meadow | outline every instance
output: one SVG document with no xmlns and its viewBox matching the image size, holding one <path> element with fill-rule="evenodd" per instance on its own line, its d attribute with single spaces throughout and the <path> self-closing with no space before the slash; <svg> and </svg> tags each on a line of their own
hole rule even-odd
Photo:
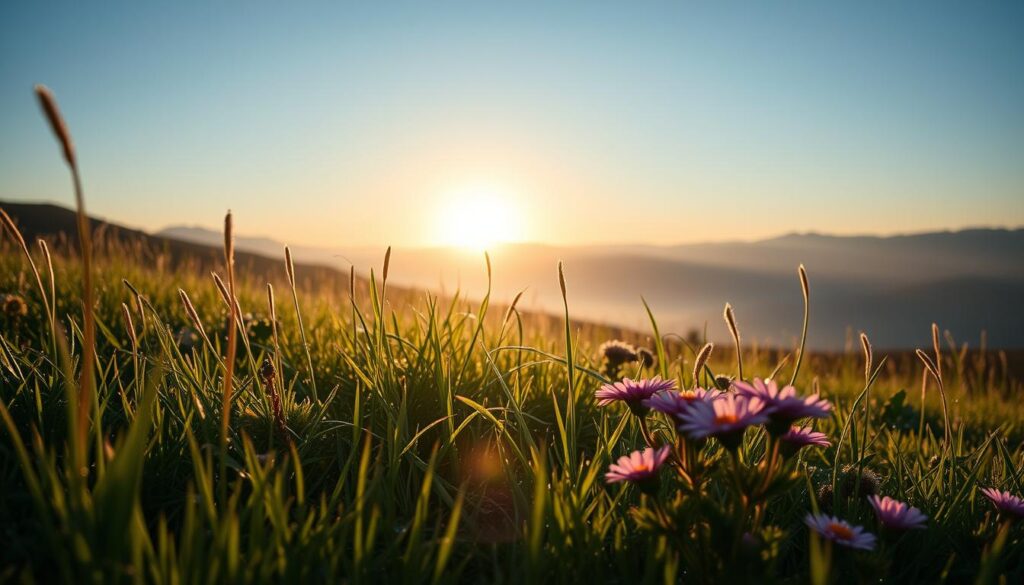
<svg viewBox="0 0 1024 585">
<path fill-rule="evenodd" d="M 1021 424 L 1020 384 L 1005 354 L 964 345 L 937 326 L 922 331 L 922 352 L 887 355 L 870 347 L 870 331 L 845 354 L 815 354 L 796 347 L 767 349 L 743 339 L 743 307 L 725 307 L 734 343 L 716 346 L 659 331 L 655 314 L 646 333 L 617 332 L 572 320 L 572 266 L 551 267 L 566 302 L 563 316 L 536 315 L 509 305 L 388 288 L 388 258 L 365 279 L 352 275 L 347 290 L 299 280 L 287 255 L 269 284 L 234 267 L 231 216 L 227 217 L 224 261 L 217 267 L 167 263 L 158 251 L 99 245 L 86 231 L 78 245 L 26 243 L 12 220 L 5 220 L 0 255 L 0 293 L 5 294 L 0 349 L 0 527 L 0 581 L 99 583 L 399 582 L 818 583 L 904 582 L 1017 583 L 1024 579 Z M 794 294 L 803 294 L 813 320 L 813 277 L 794 267 Z M 77 177 L 70 141 L 64 139 L 65 157 Z"/>
</svg>

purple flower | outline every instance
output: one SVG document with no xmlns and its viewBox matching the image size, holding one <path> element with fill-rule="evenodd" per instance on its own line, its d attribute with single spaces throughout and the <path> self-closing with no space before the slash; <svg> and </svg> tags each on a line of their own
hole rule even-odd
<svg viewBox="0 0 1024 585">
<path fill-rule="evenodd" d="M 668 391 L 660 392 L 643 401 L 642 405 L 651 409 L 673 417 L 679 417 L 697 401 L 711 403 L 722 393 L 717 390 L 707 390 L 698 387 L 691 391 Z"/>
<path fill-rule="evenodd" d="M 599 406 L 605 406 L 616 401 L 624 401 L 636 415 L 644 415 L 648 409 L 641 403 L 656 393 L 675 389 L 676 384 L 675 380 L 663 380 L 657 376 L 653 378 L 635 381 L 625 377 L 622 381 L 604 385 L 595 394 Z"/>
<path fill-rule="evenodd" d="M 982 488 L 982 493 L 990 499 L 999 512 L 1008 514 L 1019 517 L 1024 517 L 1024 499 L 1018 496 L 1012 494 L 1008 491 L 1002 491 L 992 488 Z"/>
<path fill-rule="evenodd" d="M 889 529 L 896 530 L 924 529 L 928 517 L 917 508 L 906 503 L 895 500 L 887 496 L 883 497 L 872 495 L 868 499 L 882 525 Z"/>
<path fill-rule="evenodd" d="M 784 433 L 794 421 L 805 417 L 824 418 L 830 415 L 831 405 L 827 400 L 821 399 L 817 393 L 804 397 L 799 396 L 793 386 L 788 385 L 780 389 L 773 379 L 762 380 L 757 377 L 752 384 L 741 381 L 734 382 L 733 386 L 737 393 L 745 396 L 758 398 L 764 402 L 766 411 L 770 414 L 772 423 L 770 431 L 774 431 L 778 434 Z"/>
<path fill-rule="evenodd" d="M 824 538 L 851 548 L 866 550 L 873 550 L 876 543 L 876 536 L 864 531 L 863 527 L 853 526 L 846 522 L 835 517 L 824 514 L 808 514 L 805 518 L 805 523 L 815 532 Z"/>
<path fill-rule="evenodd" d="M 664 445 L 656 450 L 652 448 L 647 448 L 642 451 L 635 451 L 628 455 L 620 457 L 616 463 L 610 465 L 605 477 L 607 483 L 613 483 L 625 481 L 638 484 L 644 491 L 653 492 L 657 487 L 658 471 L 668 458 L 671 452 L 671 445 Z"/>
<path fill-rule="evenodd" d="M 782 442 L 782 447 L 785 452 L 784 455 L 791 456 L 804 447 L 810 446 L 825 447 L 829 447 L 831 444 L 825 433 L 814 431 L 809 427 L 792 427 L 784 434 L 780 438 Z"/>
<path fill-rule="evenodd" d="M 710 402 L 701 401 L 697 402 L 679 416 L 679 429 L 695 440 L 714 436 L 727 448 L 736 449 L 742 441 L 743 432 L 751 425 L 762 424 L 768 420 L 762 400 L 731 393 L 727 393 Z"/>
</svg>

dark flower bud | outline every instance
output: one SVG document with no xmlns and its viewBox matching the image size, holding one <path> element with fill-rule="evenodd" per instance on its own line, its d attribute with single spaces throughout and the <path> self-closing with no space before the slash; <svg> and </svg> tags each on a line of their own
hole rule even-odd
<svg viewBox="0 0 1024 585">
<path fill-rule="evenodd" d="M 261 379 L 265 383 L 267 383 L 276 376 L 276 370 L 272 360 L 268 357 L 263 359 L 263 362 L 259 369 L 258 374 Z"/>
<path fill-rule="evenodd" d="M 23 298 L 18 295 L 12 294 L 8 294 L 3 297 L 3 312 L 8 318 L 15 319 L 27 315 L 28 311 L 28 307 Z"/>
<path fill-rule="evenodd" d="M 839 493 L 843 498 L 848 499 L 858 496 L 862 498 L 872 495 L 879 495 L 881 488 L 881 476 L 873 470 L 867 467 L 858 470 L 858 466 L 854 465 L 848 465 L 844 467 L 839 479 L 838 485 Z"/>
<path fill-rule="evenodd" d="M 601 373 L 608 378 L 614 380 L 621 379 L 622 375 L 621 371 L 624 364 L 637 361 L 638 357 L 636 349 L 631 345 L 623 341 L 617 340 L 611 340 L 602 344 L 599 348 L 599 352 L 603 357 Z"/>
</svg>

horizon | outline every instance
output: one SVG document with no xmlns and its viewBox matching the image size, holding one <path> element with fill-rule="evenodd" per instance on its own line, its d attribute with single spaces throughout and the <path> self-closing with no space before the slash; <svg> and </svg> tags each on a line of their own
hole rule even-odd
<svg viewBox="0 0 1024 585">
<path fill-rule="evenodd" d="M 789 237 L 863 238 L 890 239 L 941 234 L 956 234 L 964 232 L 989 231 L 1001 231 L 1012 232 L 1024 230 L 1024 224 L 986 225 L 966 225 L 962 227 L 902 232 L 827 232 L 815 230 L 780 232 L 763 237 L 751 239 L 715 239 L 658 243 L 646 243 L 637 241 L 577 242 L 562 244 L 528 240 L 496 242 L 483 249 L 470 251 L 486 251 L 503 247 L 532 246 L 572 249 L 576 248 L 631 247 L 666 248 L 722 244 L 756 244 Z M 457 249 L 463 246 L 447 244 L 405 245 L 392 245 L 388 243 L 332 246 L 317 245 L 302 241 L 287 241 L 270 234 L 247 232 L 244 227 L 234 233 L 236 238 L 255 240 L 267 240 L 294 247 L 328 250 L 336 248 L 366 249 L 388 247 L 420 250 L 443 249 Z M 222 234 L 222 226 L 197 223 L 175 223 L 160 225 L 153 229 L 127 223 L 113 217 L 102 216 L 90 211 L 89 217 L 125 228 L 142 231 L 151 235 L 159 235 L 172 230 L 199 230 L 212 234 Z M 50 205 L 73 211 L 73 207 L 68 203 L 52 200 L 29 201 L 25 200 L 10 200 L 17 204 Z"/>
<path fill-rule="evenodd" d="M 63 3 L 56 6 L 4 5 L 0 27 L 0 198 L 17 201 L 53 200 L 66 189 L 30 90 L 34 83 L 47 83 L 59 96 L 79 148 L 91 213 L 150 231 L 235 209 L 243 231 L 317 247 L 381 246 L 482 248 L 506 241 L 559 246 L 636 245 L 670 246 L 705 242 L 752 241 L 807 231 L 839 235 L 890 235 L 1024 224 L 1024 81 L 1024 42 L 1018 34 L 1024 11 L 1018 3 L 970 7 L 947 4 L 747 7 L 742 13 L 716 7 L 542 6 L 402 5 L 396 8 L 319 6 L 269 15 L 201 5 L 90 7 Z"/>
</svg>

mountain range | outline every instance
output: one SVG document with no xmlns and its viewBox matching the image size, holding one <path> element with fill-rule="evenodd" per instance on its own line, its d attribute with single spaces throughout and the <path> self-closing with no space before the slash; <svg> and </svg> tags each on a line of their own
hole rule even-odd
<svg viewBox="0 0 1024 585">
<path fill-rule="evenodd" d="M 573 247 L 532 244 L 506 244 L 490 249 L 494 292 L 498 300 L 510 300 L 519 290 L 526 290 L 520 306 L 546 312 L 559 312 L 562 303 L 556 268 L 563 261 L 572 315 L 631 328 L 649 328 L 641 297 L 650 305 L 662 330 L 685 335 L 706 329 L 710 339 L 728 339 L 721 315 L 725 302 L 732 303 L 745 338 L 767 345 L 793 345 L 799 336 L 804 307 L 796 267 L 804 263 L 809 275 L 811 294 L 810 347 L 821 350 L 842 349 L 861 331 L 867 332 L 877 347 L 897 349 L 929 345 L 932 321 L 972 346 L 1024 348 L 1024 229 L 989 229 L 985 228 L 884 237 L 790 234 L 762 241 L 691 244 L 672 246 L 617 245 Z M 487 270 L 482 254 L 446 248 L 393 249 L 390 274 L 393 282 L 407 286 L 450 292 L 456 289 L 471 297 L 481 297 L 486 289 Z M 385 248 L 324 248 L 292 246 L 296 260 L 360 271 L 380 265 Z M 161 236 L 218 246 L 222 235 L 210 229 L 177 226 L 161 230 Z M 252 253 L 279 256 L 283 244 L 270 238 L 238 238 L 237 246 Z"/>
<path fill-rule="evenodd" d="M 804 306 L 796 269 L 802 262 L 809 273 L 811 306 L 809 346 L 820 351 L 846 348 L 858 331 L 865 331 L 878 348 L 901 349 L 930 345 L 929 327 L 933 321 L 973 347 L 1024 348 L 1024 229 L 971 229 L 886 237 L 791 234 L 759 241 L 655 246 L 638 245 L 554 246 L 535 244 L 504 244 L 490 250 L 494 301 L 509 302 L 521 290 L 520 309 L 556 314 L 563 308 L 556 267 L 563 262 L 570 310 L 574 318 L 646 331 L 650 328 L 643 300 L 651 307 L 663 332 L 685 336 L 697 334 L 721 341 L 729 339 L 721 315 L 726 301 L 734 307 L 744 339 L 767 346 L 792 346 L 799 336 Z M 389 281 L 400 287 L 482 298 L 487 288 L 487 269 L 483 254 L 448 248 L 397 248 L 392 251 Z M 174 262 L 190 262 L 202 267 L 217 266 L 221 259 L 222 233 L 201 227 L 170 227 L 152 234 L 93 218 L 92 227 L 117 240 L 144 240 L 150 248 L 164 251 Z M 382 264 L 385 247 L 326 248 L 291 245 L 299 280 L 345 288 L 350 267 L 364 275 Z M 63 235 L 74 244 L 75 216 L 71 210 L 52 204 L 1 203 L 28 239 Z M 237 264 L 250 276 L 281 279 L 283 243 L 271 238 L 237 236 Z"/>
</svg>

